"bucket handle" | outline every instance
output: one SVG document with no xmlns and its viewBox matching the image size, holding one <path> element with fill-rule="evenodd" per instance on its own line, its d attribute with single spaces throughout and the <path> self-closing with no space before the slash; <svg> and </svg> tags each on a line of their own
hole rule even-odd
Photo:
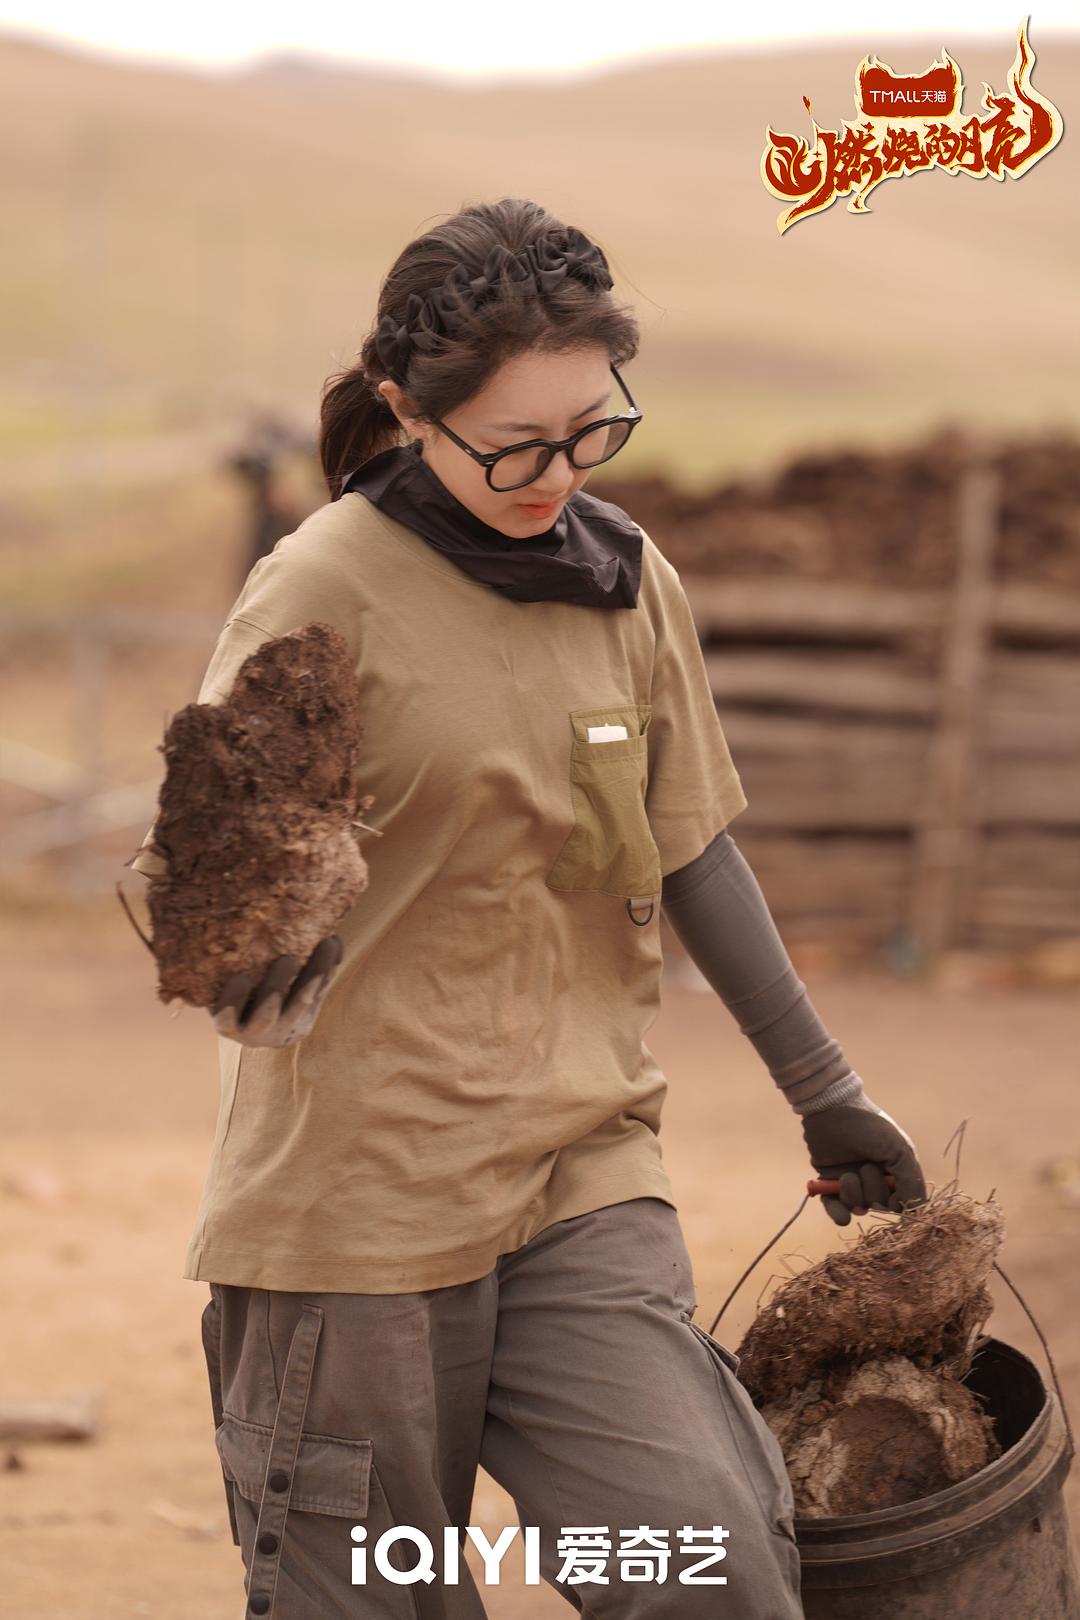
<svg viewBox="0 0 1080 1620">
<path fill-rule="evenodd" d="M 1047 1340 L 1033 1313 L 1018 1289 L 995 1260 L 991 1268 L 998 1273 L 1017 1299 L 1035 1330 L 1044 1351 L 1061 1409 L 1069 1446 L 1070 1456 L 1076 1453 L 1072 1427 L 1063 1391 Z M 715 1335 L 720 1320 L 737 1292 L 750 1274 L 783 1234 L 798 1218 L 809 1199 L 817 1189 L 813 1184 L 808 1184 L 808 1190 L 792 1215 L 769 1242 L 745 1269 L 730 1291 L 720 1308 L 709 1330 L 711 1337 Z"/>
<path fill-rule="evenodd" d="M 1041 1343 L 1051 1374 L 1061 1409 L 1069 1445 L 1070 1455 L 1075 1453 L 1073 1432 L 1063 1391 L 1047 1340 L 1032 1311 L 1017 1288 L 1005 1273 L 999 1264 L 995 1261 L 992 1267 L 1002 1278 L 1017 1299 L 1031 1323 Z"/>
</svg>

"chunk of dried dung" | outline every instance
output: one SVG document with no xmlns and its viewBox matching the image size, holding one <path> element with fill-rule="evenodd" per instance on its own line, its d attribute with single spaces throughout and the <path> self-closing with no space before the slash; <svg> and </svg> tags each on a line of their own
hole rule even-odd
<svg viewBox="0 0 1080 1620">
<path fill-rule="evenodd" d="M 149 882 L 147 898 L 159 975 L 158 999 L 209 1007 L 232 972 L 266 967 L 278 955 L 292 954 L 305 961 L 318 941 L 332 932 L 369 883 L 368 867 L 357 845 L 359 815 L 373 800 L 359 797 L 355 776 L 362 728 L 354 664 L 343 636 L 329 625 L 313 623 L 287 635 L 266 641 L 243 662 L 225 703 L 192 704 L 179 711 L 168 726 L 162 749 L 167 763 L 153 845 L 168 861 L 168 873 Z"/>
<path fill-rule="evenodd" d="M 986 1283 L 1005 1232 L 1001 1206 L 952 1189 L 906 1209 L 898 1218 L 863 1230 L 856 1244 L 828 1256 L 775 1289 L 739 1345 L 739 1376 L 782 1446 L 798 1512 L 807 1516 L 856 1514 L 906 1502 L 945 1488 L 985 1466 L 999 1451 L 991 1421 L 963 1380 L 970 1367 L 976 1337 L 994 1307 Z"/>
<path fill-rule="evenodd" d="M 796 1512 L 803 1517 L 854 1515 L 908 1502 L 948 1487 L 978 1471 L 1001 1452 L 991 1422 L 974 1392 L 962 1383 L 935 1370 L 923 1370 L 904 1357 L 884 1357 L 862 1363 L 833 1384 L 829 1399 L 819 1378 L 762 1408 L 762 1416 L 782 1447 L 792 1485 Z"/>
<path fill-rule="evenodd" d="M 973 1333 L 988 1317 L 993 1305 L 984 1286 L 1003 1238 L 1004 1216 L 994 1200 L 981 1202 L 960 1192 L 936 1193 L 922 1204 L 911 1206 L 896 1220 L 864 1229 L 855 1245 L 829 1255 L 777 1288 L 751 1325 L 740 1347 L 740 1379 L 757 1398 L 777 1399 L 838 1359 L 844 1365 L 876 1355 L 900 1354 L 921 1362 L 963 1354 Z"/>
</svg>

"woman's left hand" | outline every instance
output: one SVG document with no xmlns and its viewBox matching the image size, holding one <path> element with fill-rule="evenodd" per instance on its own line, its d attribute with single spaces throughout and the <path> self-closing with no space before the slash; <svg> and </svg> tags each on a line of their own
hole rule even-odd
<svg viewBox="0 0 1080 1620">
<path fill-rule="evenodd" d="M 822 1202 L 833 1221 L 840 1226 L 849 1224 L 853 1214 L 863 1215 L 870 1209 L 899 1212 L 906 1203 L 922 1203 L 927 1197 L 925 1180 L 911 1139 L 886 1112 L 863 1096 L 858 1104 L 840 1104 L 802 1116 L 802 1128 L 814 1168 L 823 1179 L 839 1179 L 839 1195 L 823 1195 Z M 894 1187 L 890 1192 L 884 1179 L 887 1173 L 894 1177 Z"/>
</svg>

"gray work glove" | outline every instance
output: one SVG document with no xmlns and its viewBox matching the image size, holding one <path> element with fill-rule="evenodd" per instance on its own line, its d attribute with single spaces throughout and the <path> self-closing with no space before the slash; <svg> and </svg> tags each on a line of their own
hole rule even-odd
<svg viewBox="0 0 1080 1620">
<path fill-rule="evenodd" d="M 822 1203 L 832 1220 L 843 1227 L 850 1223 L 853 1213 L 861 1215 L 874 1208 L 898 1213 L 905 1203 L 924 1202 L 928 1193 L 912 1140 L 887 1113 L 864 1096 L 858 1104 L 843 1103 L 802 1116 L 803 1133 L 814 1168 L 822 1179 L 839 1178 L 839 1195 L 822 1195 Z M 895 1184 L 891 1192 L 886 1185 L 885 1174 L 892 1174 Z"/>
<path fill-rule="evenodd" d="M 305 964 L 295 954 L 278 957 L 265 970 L 236 972 L 227 980 L 210 1010 L 218 1033 L 248 1046 L 286 1047 L 310 1033 L 328 986 L 342 958 L 343 944 L 335 933 L 318 942 Z"/>
</svg>

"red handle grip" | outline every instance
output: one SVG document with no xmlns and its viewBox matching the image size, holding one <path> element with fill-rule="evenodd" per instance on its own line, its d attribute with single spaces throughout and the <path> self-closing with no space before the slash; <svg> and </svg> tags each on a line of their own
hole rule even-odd
<svg viewBox="0 0 1080 1620">
<path fill-rule="evenodd" d="M 812 1195 L 827 1195 L 834 1196 L 838 1195 L 840 1186 L 839 1179 L 832 1178 L 828 1179 L 810 1179 L 807 1183 L 807 1192 Z M 895 1188 L 895 1179 L 892 1175 L 886 1174 L 885 1179 L 887 1187 L 891 1190 Z"/>
</svg>

